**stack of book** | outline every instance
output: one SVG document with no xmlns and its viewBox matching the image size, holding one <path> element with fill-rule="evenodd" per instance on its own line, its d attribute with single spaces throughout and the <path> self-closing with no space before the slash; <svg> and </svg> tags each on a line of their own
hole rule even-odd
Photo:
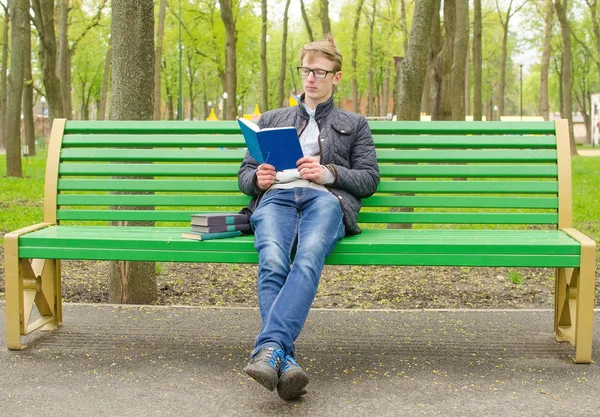
<svg viewBox="0 0 600 417">
<path fill-rule="evenodd" d="M 242 233 L 250 230 L 249 220 L 247 214 L 233 213 L 209 213 L 205 214 L 191 214 L 191 230 L 182 233 L 182 238 L 187 239 L 200 240 L 204 240 L 235 237 L 241 235 Z"/>
</svg>

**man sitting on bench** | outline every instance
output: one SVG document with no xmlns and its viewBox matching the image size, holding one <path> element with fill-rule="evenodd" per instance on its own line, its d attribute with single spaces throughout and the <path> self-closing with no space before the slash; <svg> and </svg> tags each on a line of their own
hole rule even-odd
<svg viewBox="0 0 600 417">
<path fill-rule="evenodd" d="M 237 174 L 240 190 L 253 198 L 248 207 L 255 236 L 255 247 L 259 253 L 258 296 L 262 326 L 245 372 L 272 392 L 276 387 L 280 397 L 286 400 L 296 399 L 307 392 L 308 376 L 295 360 L 294 342 L 301 332 L 317 290 L 325 260 L 342 236 L 361 233 L 357 221 L 362 199 L 375 193 L 380 179 L 374 143 L 365 117 L 334 107 L 333 93 L 341 78 L 342 56 L 330 37 L 307 44 L 301 50 L 298 71 L 302 78 L 304 91 L 299 105 L 265 112 L 258 123 L 261 128 L 295 126 L 298 132 L 304 156 L 297 161 L 297 171 L 277 171 L 268 163 L 259 164 L 248 152 Z"/>
</svg>

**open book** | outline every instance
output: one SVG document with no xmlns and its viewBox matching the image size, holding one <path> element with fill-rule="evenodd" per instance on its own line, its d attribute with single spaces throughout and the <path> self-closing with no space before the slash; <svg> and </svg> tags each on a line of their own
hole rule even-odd
<svg viewBox="0 0 600 417">
<path fill-rule="evenodd" d="M 295 127 L 286 127 L 268 128 L 260 129 L 255 123 L 239 117 L 238 121 L 248 148 L 250 154 L 258 163 L 267 163 L 273 165 L 277 171 L 289 169 L 295 169 L 297 160 L 304 156 L 303 154 L 298 135 Z"/>
</svg>

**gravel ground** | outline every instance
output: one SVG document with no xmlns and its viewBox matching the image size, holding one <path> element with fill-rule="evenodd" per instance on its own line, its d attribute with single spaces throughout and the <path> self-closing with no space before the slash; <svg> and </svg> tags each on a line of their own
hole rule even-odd
<svg viewBox="0 0 600 417">
<path fill-rule="evenodd" d="M 384 267 L 326 266 L 314 306 L 320 308 L 390 308 L 394 309 L 437 308 L 553 308 L 554 298 L 554 271 L 549 269 L 523 268 L 519 269 L 499 268 L 439 267 Z M 163 263 L 157 265 L 159 294 L 156 305 L 225 306 L 257 306 L 256 285 L 257 266 L 236 264 L 205 264 Z M 64 302 L 108 303 L 108 289 L 109 263 L 98 261 L 64 261 L 62 265 L 63 275 L 62 286 Z M 4 265 L 3 248 L 0 247 L 0 299 L 4 292 Z M 596 280 L 600 284 L 600 272 L 597 267 Z M 595 300 L 600 301 L 598 293 Z"/>
</svg>

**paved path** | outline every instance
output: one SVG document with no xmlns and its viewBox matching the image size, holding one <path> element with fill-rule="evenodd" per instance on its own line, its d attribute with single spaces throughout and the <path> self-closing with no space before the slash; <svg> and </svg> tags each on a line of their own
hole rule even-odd
<svg viewBox="0 0 600 417">
<path fill-rule="evenodd" d="M 552 312 L 548 310 L 452 311 L 378 311 L 312 310 L 306 327 L 297 344 L 298 359 L 310 375 L 309 394 L 300 401 L 285 402 L 255 383 L 242 372 L 259 323 L 258 310 L 184 307 L 129 307 L 106 305 L 66 304 L 64 326 L 58 331 L 28 337 L 29 348 L 21 352 L 5 350 L 4 320 L 0 320 L 0 398 L 3 416 L 245 416 L 529 416 L 600 415 L 600 373 L 597 365 L 575 365 L 570 360 L 574 351 L 569 345 L 556 343 L 552 333 Z M 600 355 L 600 337 L 597 329 L 594 338 L 594 359 Z M 4 315 L 4 304 L 0 302 L 0 315 Z M 600 328 L 596 313 L 596 329 Z"/>
</svg>

